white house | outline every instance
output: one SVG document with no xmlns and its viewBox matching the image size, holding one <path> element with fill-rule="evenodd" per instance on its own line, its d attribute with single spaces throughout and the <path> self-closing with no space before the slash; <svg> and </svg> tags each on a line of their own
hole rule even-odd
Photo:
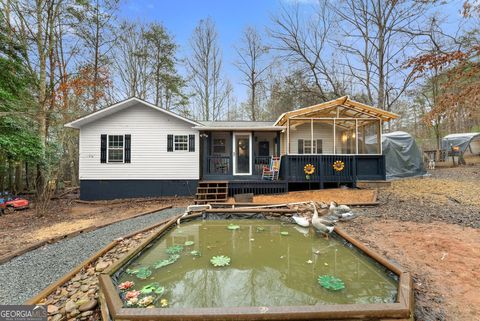
<svg viewBox="0 0 480 321">
<path fill-rule="evenodd" d="M 79 148 L 79 158 L 80 198 L 86 200 L 183 195 L 195 195 L 199 181 L 212 182 L 227 182 L 229 195 L 243 192 L 264 193 L 282 193 L 289 189 L 320 188 L 333 184 L 345 184 L 354 186 L 358 180 L 385 180 L 385 159 L 381 148 L 382 124 L 399 116 L 380 109 L 353 101 L 346 96 L 328 102 L 284 113 L 274 122 L 232 121 L 194 121 L 158 107 L 137 98 L 131 98 L 70 122 L 65 126 L 80 129 Z M 272 156 L 281 156 L 280 179 L 273 181 L 262 180 L 262 169 L 269 166 Z M 315 172 L 307 177 L 303 171 L 306 164 L 314 164 Z M 210 193 L 209 187 L 198 187 L 204 195 Z M 343 164 L 340 170 L 332 164 Z"/>
<path fill-rule="evenodd" d="M 67 127 L 80 129 L 79 144 L 79 174 L 81 199 L 88 200 L 133 197 L 150 197 L 162 195 L 194 195 L 200 175 L 199 162 L 199 131 L 194 128 L 198 123 L 153 105 L 137 98 L 131 98 L 66 124 Z"/>
</svg>

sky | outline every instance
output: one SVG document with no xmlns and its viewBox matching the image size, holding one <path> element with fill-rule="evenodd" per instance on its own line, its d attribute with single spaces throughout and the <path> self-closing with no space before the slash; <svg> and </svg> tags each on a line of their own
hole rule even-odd
<svg viewBox="0 0 480 321">
<path fill-rule="evenodd" d="M 289 0 L 174 0 L 122 0 L 120 8 L 120 17 L 127 20 L 146 22 L 161 22 L 174 37 L 179 46 L 178 57 L 185 57 L 189 51 L 189 40 L 199 20 L 211 17 L 216 25 L 220 40 L 220 44 L 223 54 L 224 72 L 234 85 L 235 95 L 242 101 L 246 96 L 246 89 L 240 85 L 240 74 L 233 64 L 237 58 L 235 47 L 239 45 L 242 32 L 247 26 L 254 26 L 263 32 L 271 20 L 271 16 L 277 11 L 282 1 L 291 1 Z"/>
<path fill-rule="evenodd" d="M 271 17 L 277 13 L 281 5 L 297 1 L 307 10 L 318 0 L 120 0 L 120 19 L 143 22 L 161 22 L 173 36 L 179 46 L 178 57 L 183 58 L 189 55 L 189 40 L 199 20 L 211 17 L 216 25 L 223 54 L 224 73 L 234 86 L 234 94 L 241 103 L 247 96 L 245 87 L 240 84 L 241 80 L 240 74 L 233 63 L 238 59 L 235 46 L 239 47 L 242 31 L 248 26 L 256 27 L 260 32 L 264 33 L 267 27 L 272 25 Z M 464 0 L 450 0 L 437 2 L 439 6 L 435 10 L 448 20 L 458 21 L 460 17 L 459 10 Z M 180 74 L 185 71 L 179 68 Z"/>
</svg>

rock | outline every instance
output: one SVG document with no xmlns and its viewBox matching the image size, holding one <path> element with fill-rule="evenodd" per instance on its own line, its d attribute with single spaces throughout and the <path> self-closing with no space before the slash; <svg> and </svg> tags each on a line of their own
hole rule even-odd
<svg viewBox="0 0 480 321">
<path fill-rule="evenodd" d="M 59 321 L 63 319 L 63 315 L 61 314 L 57 314 L 53 315 L 50 319 L 50 321 Z"/>
<path fill-rule="evenodd" d="M 100 272 L 104 271 L 110 264 L 109 262 L 101 261 L 100 261 L 96 264 L 95 269 L 95 271 Z"/>
<path fill-rule="evenodd" d="M 63 287 L 60 293 L 61 296 L 66 297 L 69 295 L 68 291 L 64 288 Z"/>
<path fill-rule="evenodd" d="M 81 283 L 77 282 L 73 282 L 72 287 L 75 288 L 79 288 L 81 285 Z"/>
<path fill-rule="evenodd" d="M 71 281 L 74 282 L 76 282 L 80 280 L 81 279 L 81 275 L 80 274 L 76 274 L 78 275 L 75 275 L 74 279 L 73 277 Z"/>
<path fill-rule="evenodd" d="M 94 275 L 95 273 L 95 269 L 93 268 L 89 268 L 86 273 L 88 274 L 86 275 Z"/>
<path fill-rule="evenodd" d="M 94 309 L 97 305 L 97 300 L 91 300 L 81 305 L 78 309 L 82 312 L 88 311 Z"/>
<path fill-rule="evenodd" d="M 93 311 L 86 311 L 81 314 L 82 317 L 86 317 L 92 315 L 93 313 Z"/>
<path fill-rule="evenodd" d="M 77 307 L 76 303 L 74 301 L 70 300 L 66 302 L 65 306 L 65 310 L 68 314 L 69 313 L 76 309 Z"/>
<path fill-rule="evenodd" d="M 47 307 L 48 314 L 53 315 L 53 314 L 57 314 L 59 310 L 60 309 L 56 306 L 51 304 Z"/>
<path fill-rule="evenodd" d="M 89 286 L 84 284 L 85 285 L 81 285 L 80 290 L 83 292 L 87 292 L 89 290 Z"/>
<path fill-rule="evenodd" d="M 70 316 L 76 316 L 80 314 L 80 311 L 76 309 L 70 312 Z"/>
</svg>

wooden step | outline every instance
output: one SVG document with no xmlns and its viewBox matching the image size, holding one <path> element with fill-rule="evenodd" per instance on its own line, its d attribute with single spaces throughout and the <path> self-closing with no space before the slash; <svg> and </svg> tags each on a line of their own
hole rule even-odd
<svg viewBox="0 0 480 321">
<path fill-rule="evenodd" d="M 195 204 L 201 205 L 210 203 L 211 202 L 215 203 L 220 202 L 226 202 L 228 198 L 228 181 L 202 181 L 198 183 L 197 191 L 195 195 Z"/>
</svg>

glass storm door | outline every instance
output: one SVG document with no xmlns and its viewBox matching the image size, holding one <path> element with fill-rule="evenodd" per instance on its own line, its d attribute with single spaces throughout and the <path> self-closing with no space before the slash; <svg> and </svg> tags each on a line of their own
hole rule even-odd
<svg viewBox="0 0 480 321">
<path fill-rule="evenodd" d="M 233 175 L 251 175 L 252 151 L 252 146 L 251 142 L 252 136 L 248 133 L 234 133 L 233 138 L 233 144 L 234 148 L 233 155 L 234 160 L 233 165 Z"/>
</svg>

